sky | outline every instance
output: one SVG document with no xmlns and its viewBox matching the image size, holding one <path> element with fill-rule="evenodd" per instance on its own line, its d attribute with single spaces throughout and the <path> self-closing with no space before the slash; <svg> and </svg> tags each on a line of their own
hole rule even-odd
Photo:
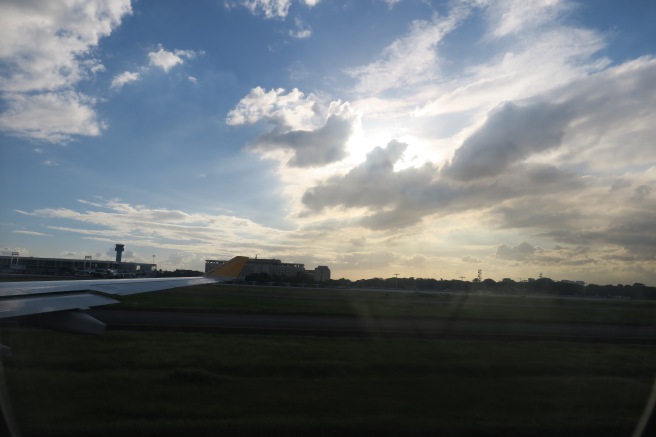
<svg viewBox="0 0 656 437">
<path fill-rule="evenodd" d="M 240 255 L 330 267 L 333 278 L 414 277 L 472 280 L 481 269 L 483 278 L 521 280 L 540 276 L 602 284 L 656 284 L 656 26 L 656 2 L 637 0 L 570 1 L 566 0 L 200 0 L 192 2 L 168 0 L 3 0 L 0 9 L 0 250 L 20 256 L 113 259 L 115 243 L 125 244 L 124 261 L 155 262 L 163 269 L 204 269 L 204 259 L 226 259 Z"/>
</svg>

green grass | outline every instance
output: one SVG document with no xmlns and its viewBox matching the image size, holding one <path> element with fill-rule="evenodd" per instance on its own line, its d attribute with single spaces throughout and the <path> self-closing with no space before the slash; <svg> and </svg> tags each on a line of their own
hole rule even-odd
<svg viewBox="0 0 656 437">
<path fill-rule="evenodd" d="M 567 322 L 632 323 L 653 325 L 656 321 L 656 302 L 586 299 L 562 299 L 550 297 L 518 296 L 430 293 L 396 293 L 392 292 L 281 288 L 275 287 L 249 287 L 225 285 L 206 285 L 166 291 L 121 297 L 122 303 L 108 308 L 131 308 L 135 309 L 154 308 L 176 310 L 212 311 L 229 312 L 340 315 L 360 317 L 426 317 L 519 320 Z"/>
<path fill-rule="evenodd" d="M 354 338 L 294 337 L 111 331 L 100 337 L 63 334 L 40 330 L 3 330 L 2 342 L 13 345 L 14 357 L 3 363 L 8 388 L 18 422 L 24 436 L 140 435 L 145 436 L 207 435 L 295 435 L 338 436 L 361 435 L 578 435 L 630 435 L 651 389 L 656 365 L 656 350 L 653 346 L 544 342 Z"/>
<path fill-rule="evenodd" d="M 38 330 L 3 329 L 0 342 L 13 346 L 14 357 L 3 363 L 7 386 L 23 436 L 151 435 L 156 436 L 199 435 L 257 436 L 282 435 L 344 436 L 369 434 L 382 436 L 413 435 L 518 435 L 631 435 L 653 382 L 656 365 L 656 347 L 648 345 L 513 341 L 498 341 L 226 335 L 196 333 L 111 331 L 97 338 Z M 466 294 L 414 293 L 211 285 L 124 297 L 118 308 L 264 313 L 341 315 L 357 317 L 424 317 L 655 324 L 656 306 L 654 302 L 561 299 L 553 298 Z"/>
</svg>

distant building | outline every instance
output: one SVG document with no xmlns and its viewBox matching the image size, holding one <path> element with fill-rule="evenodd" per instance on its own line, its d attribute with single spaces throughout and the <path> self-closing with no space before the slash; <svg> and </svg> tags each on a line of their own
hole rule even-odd
<svg viewBox="0 0 656 437">
<path fill-rule="evenodd" d="M 249 259 L 243 268 L 239 276 L 242 279 L 250 275 L 263 273 L 272 277 L 276 276 L 283 277 L 296 277 L 299 273 L 311 277 L 320 282 L 330 279 L 330 271 L 328 267 L 324 266 L 320 266 L 313 270 L 306 270 L 304 264 L 300 263 L 284 263 L 278 259 Z M 227 260 L 206 260 L 205 265 L 205 271 L 206 273 L 218 266 L 225 264 Z M 317 279 L 317 270 L 319 277 L 323 279 Z"/>
<path fill-rule="evenodd" d="M 110 260 L 77 259 L 57 258 L 25 257 L 21 257 L 17 255 L 5 256 L 7 255 L 0 255 L 0 272 L 7 273 L 20 273 L 44 275 L 73 275 L 77 272 L 84 271 L 91 271 L 97 269 L 110 269 L 125 273 L 136 274 L 148 274 L 155 270 L 155 264 L 146 263 L 118 262 Z"/>
<path fill-rule="evenodd" d="M 585 286 L 585 282 L 584 281 L 576 280 L 562 280 L 559 282 L 570 284 L 581 286 Z"/>
<path fill-rule="evenodd" d="M 326 266 L 318 266 L 318 267 L 314 269 L 315 270 L 310 272 L 313 274 L 313 277 L 316 282 L 324 282 L 331 279 L 331 273 L 330 269 Z"/>
</svg>

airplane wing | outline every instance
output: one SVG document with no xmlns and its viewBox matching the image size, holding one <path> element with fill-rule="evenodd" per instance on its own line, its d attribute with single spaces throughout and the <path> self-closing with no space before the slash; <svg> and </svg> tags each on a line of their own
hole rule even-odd
<svg viewBox="0 0 656 437">
<path fill-rule="evenodd" d="M 117 300 L 97 293 L 113 295 L 127 295 L 230 280 L 237 277 L 248 259 L 247 257 L 238 256 L 200 277 L 166 278 L 120 279 L 8 282 L 0 283 L 0 319 L 17 318 L 39 326 L 72 332 L 98 334 L 104 332 L 105 325 L 82 311 L 90 307 L 118 303 Z M 6 353 L 7 347 L 1 348 Z"/>
</svg>

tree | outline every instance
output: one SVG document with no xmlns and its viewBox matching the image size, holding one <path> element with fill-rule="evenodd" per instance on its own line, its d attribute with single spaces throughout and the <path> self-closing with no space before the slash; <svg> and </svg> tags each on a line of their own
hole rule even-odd
<svg viewBox="0 0 656 437">
<path fill-rule="evenodd" d="M 486 278 L 483 282 L 484 286 L 486 290 L 490 290 L 495 289 L 497 284 L 494 280 L 490 278 Z"/>
<path fill-rule="evenodd" d="M 245 277 L 245 281 L 248 282 L 267 283 L 272 282 L 272 279 L 270 275 L 266 273 L 262 272 L 260 273 L 254 273 L 249 275 Z"/>
</svg>

